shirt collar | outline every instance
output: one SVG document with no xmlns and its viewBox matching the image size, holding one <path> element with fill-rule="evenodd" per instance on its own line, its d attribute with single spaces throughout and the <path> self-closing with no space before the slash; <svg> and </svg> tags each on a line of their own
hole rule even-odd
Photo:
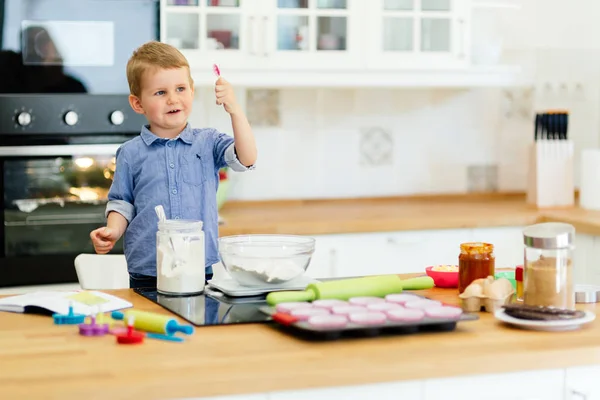
<svg viewBox="0 0 600 400">
<path fill-rule="evenodd" d="M 166 140 L 168 139 L 158 137 L 153 133 L 149 130 L 149 124 L 142 127 L 141 135 L 142 139 L 147 146 L 149 146 L 157 140 Z M 193 131 L 189 123 L 187 123 L 185 129 L 174 139 L 180 139 L 187 144 L 191 144 L 193 140 Z"/>
</svg>

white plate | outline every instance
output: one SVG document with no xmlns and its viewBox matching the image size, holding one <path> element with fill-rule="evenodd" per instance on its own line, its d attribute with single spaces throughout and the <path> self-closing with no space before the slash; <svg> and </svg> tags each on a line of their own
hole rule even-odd
<svg viewBox="0 0 600 400">
<path fill-rule="evenodd" d="M 593 321 L 596 317 L 595 313 L 588 311 L 584 311 L 585 315 L 581 318 L 568 320 L 555 320 L 551 321 L 529 320 L 520 319 L 510 316 L 505 313 L 504 309 L 500 309 L 494 313 L 495 318 L 505 323 L 525 329 L 544 331 L 566 331 L 579 329 L 583 325 Z"/>
</svg>

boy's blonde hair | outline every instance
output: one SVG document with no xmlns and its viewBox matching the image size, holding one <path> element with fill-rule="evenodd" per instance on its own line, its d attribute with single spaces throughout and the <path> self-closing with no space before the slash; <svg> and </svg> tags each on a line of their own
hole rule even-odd
<svg viewBox="0 0 600 400">
<path fill-rule="evenodd" d="M 193 80 L 191 76 L 189 64 L 186 58 L 179 50 L 172 46 L 158 41 L 150 41 L 141 46 L 134 51 L 127 64 L 126 72 L 131 95 L 139 97 L 142 91 L 141 84 L 143 75 L 146 71 L 154 69 L 172 69 L 185 67 L 188 71 L 190 84 L 193 88 Z"/>
</svg>

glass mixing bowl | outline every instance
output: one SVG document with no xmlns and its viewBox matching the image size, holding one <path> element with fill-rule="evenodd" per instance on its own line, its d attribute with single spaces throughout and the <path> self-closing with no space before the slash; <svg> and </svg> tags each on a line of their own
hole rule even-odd
<svg viewBox="0 0 600 400">
<path fill-rule="evenodd" d="M 290 281 L 302 275 L 308 267 L 315 248 L 315 239 L 307 236 L 291 235 L 254 235 L 243 235 L 227 236 L 219 238 L 219 252 L 223 266 L 233 279 L 245 286 L 259 286 L 279 284 Z"/>
</svg>

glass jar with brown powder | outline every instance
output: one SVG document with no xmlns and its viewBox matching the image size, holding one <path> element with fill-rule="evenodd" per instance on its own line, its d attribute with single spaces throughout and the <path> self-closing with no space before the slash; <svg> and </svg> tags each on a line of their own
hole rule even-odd
<svg viewBox="0 0 600 400">
<path fill-rule="evenodd" d="M 525 305 L 552 307 L 564 309 L 575 309 L 575 304 L 573 274 L 573 264 L 572 260 L 574 247 L 573 242 L 575 231 L 573 225 L 562 223 L 539 223 L 525 228 L 523 232 L 525 248 L 525 259 L 523 283 L 523 301 Z"/>
</svg>

